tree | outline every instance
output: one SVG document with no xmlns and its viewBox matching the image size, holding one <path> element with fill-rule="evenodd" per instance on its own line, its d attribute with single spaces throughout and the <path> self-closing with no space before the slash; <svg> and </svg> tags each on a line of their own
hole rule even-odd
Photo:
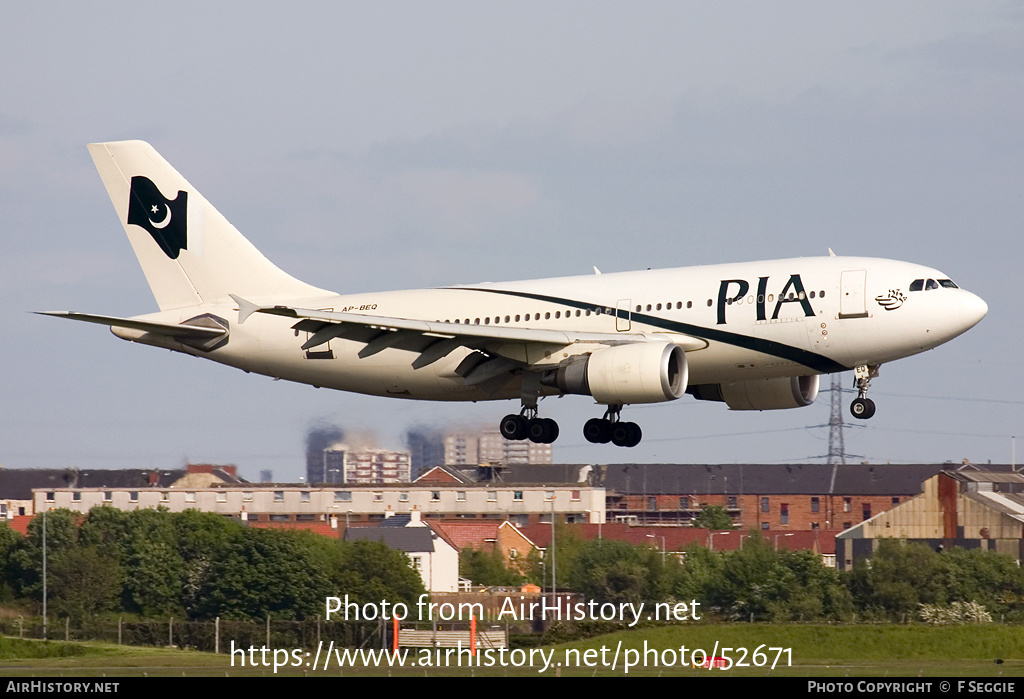
<svg viewBox="0 0 1024 699">
<path fill-rule="evenodd" d="M 496 546 L 489 552 L 479 551 L 469 546 L 460 551 L 459 562 L 460 576 L 468 579 L 478 585 L 499 586 L 517 586 L 522 584 L 524 576 L 517 571 L 509 568 L 506 564 L 500 548 Z"/>
<path fill-rule="evenodd" d="M 426 592 L 420 575 L 412 568 L 408 556 L 403 552 L 389 548 L 385 543 L 366 540 L 340 542 L 339 564 L 334 579 L 336 594 L 340 596 L 348 594 L 350 599 L 362 603 L 380 603 L 383 599 L 390 603 L 403 602 L 413 607 L 421 594 Z"/>
<path fill-rule="evenodd" d="M 924 544 L 894 539 L 881 539 L 871 559 L 856 564 L 849 580 L 849 587 L 859 609 L 868 615 L 895 620 L 901 620 L 915 614 L 919 604 L 946 604 L 948 600 L 946 584 L 949 578 L 947 560 Z"/>
<path fill-rule="evenodd" d="M 28 536 L 19 542 L 10 553 L 7 571 L 7 578 L 12 585 L 17 596 L 42 600 L 43 535 L 44 525 L 48 563 L 61 553 L 75 548 L 78 540 L 78 530 L 74 521 L 79 515 L 66 509 L 43 512 L 31 520 L 28 527 Z"/>
<path fill-rule="evenodd" d="M 692 526 L 712 530 L 731 530 L 735 528 L 732 518 L 724 507 L 717 505 L 705 505 L 697 515 L 692 519 Z"/>
<path fill-rule="evenodd" d="M 594 601 L 618 603 L 622 602 L 639 603 L 649 599 L 651 589 L 656 586 L 651 566 L 655 559 L 660 564 L 660 553 L 645 547 L 638 547 L 623 541 L 613 540 L 592 540 L 581 544 L 573 560 L 568 579 L 571 589 Z M 654 554 L 654 559 L 645 556 L 646 551 Z"/>
<path fill-rule="evenodd" d="M 122 571 L 117 559 L 100 554 L 96 545 L 63 550 L 48 560 L 48 593 L 50 609 L 56 616 L 69 616 L 74 623 L 81 623 L 87 616 L 118 609 L 122 587 Z"/>
</svg>

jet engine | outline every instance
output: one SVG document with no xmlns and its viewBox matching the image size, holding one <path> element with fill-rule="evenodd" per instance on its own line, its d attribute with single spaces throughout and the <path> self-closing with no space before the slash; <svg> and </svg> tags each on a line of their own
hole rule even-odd
<svg viewBox="0 0 1024 699">
<path fill-rule="evenodd" d="M 680 398 L 686 392 L 688 372 L 685 353 L 681 346 L 668 342 L 640 342 L 599 349 L 589 354 L 571 358 L 544 379 L 543 383 L 556 387 L 564 393 L 590 395 L 599 403 L 609 405 L 662 402 Z"/>
<path fill-rule="evenodd" d="M 716 384 L 703 384 L 690 387 L 687 391 L 698 399 L 725 402 L 731 410 L 765 410 L 784 409 L 809 406 L 816 399 L 819 386 L 819 375 L 811 375 L 791 378 L 757 379 Z"/>
</svg>

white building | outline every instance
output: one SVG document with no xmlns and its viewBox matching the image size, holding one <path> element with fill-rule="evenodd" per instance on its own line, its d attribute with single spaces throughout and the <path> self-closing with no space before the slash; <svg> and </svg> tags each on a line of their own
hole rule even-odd
<svg viewBox="0 0 1024 699">
<path fill-rule="evenodd" d="M 508 440 L 502 436 L 497 426 L 481 428 L 477 430 L 452 430 L 445 434 L 445 465 L 473 465 L 485 463 L 496 464 L 552 464 L 552 444 L 536 444 L 528 440 Z"/>
<path fill-rule="evenodd" d="M 67 508 L 85 513 L 94 506 L 108 505 L 125 510 L 164 507 L 172 511 L 196 509 L 249 520 L 290 522 L 333 521 L 337 525 L 383 520 L 388 514 L 419 512 L 424 519 L 506 519 L 519 526 L 550 522 L 553 515 L 561 521 L 599 523 L 605 522 L 605 489 L 581 484 L 535 485 L 496 484 L 490 483 L 402 484 L 322 486 L 244 484 L 196 488 L 53 488 L 32 490 L 35 509 Z"/>
<path fill-rule="evenodd" d="M 330 483 L 359 484 L 386 484 L 407 482 L 411 481 L 411 460 L 409 451 L 393 451 L 382 449 L 353 449 L 344 443 L 336 443 L 323 451 L 325 482 Z"/>
</svg>

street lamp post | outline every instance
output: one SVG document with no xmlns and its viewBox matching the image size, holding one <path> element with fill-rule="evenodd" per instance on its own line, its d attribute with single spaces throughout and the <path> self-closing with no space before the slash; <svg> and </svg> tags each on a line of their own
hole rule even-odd
<svg viewBox="0 0 1024 699">
<path fill-rule="evenodd" d="M 774 547 L 775 551 L 778 551 L 778 543 L 779 537 L 786 537 L 793 536 L 793 533 L 785 533 L 783 534 L 776 534 L 774 537 Z"/>
</svg>

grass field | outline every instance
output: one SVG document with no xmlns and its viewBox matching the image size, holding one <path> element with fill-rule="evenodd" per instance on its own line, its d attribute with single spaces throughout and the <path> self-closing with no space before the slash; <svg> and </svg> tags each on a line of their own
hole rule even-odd
<svg viewBox="0 0 1024 699">
<path fill-rule="evenodd" d="M 128 647 L 94 643 L 47 642 L 0 638 L 0 677 L 241 676 L 417 676 L 624 676 L 634 676 L 921 677 L 1024 677 L 1024 631 L 1020 627 L 996 625 L 943 627 L 724 624 L 714 625 L 664 627 L 614 633 L 580 642 L 517 651 L 484 653 L 467 668 L 468 655 L 427 649 L 409 649 L 404 667 L 368 666 L 363 661 L 339 667 L 333 654 L 329 669 L 323 670 L 326 646 L 314 671 L 315 648 L 308 655 L 279 648 L 277 673 L 273 668 L 273 650 L 265 656 L 267 664 L 251 665 L 250 659 L 263 660 L 259 651 L 243 659 L 240 653 L 219 655 L 172 649 Z M 717 647 L 717 656 L 728 656 L 735 665 L 727 670 L 693 668 L 693 651 L 698 648 L 697 661 Z"/>
</svg>

